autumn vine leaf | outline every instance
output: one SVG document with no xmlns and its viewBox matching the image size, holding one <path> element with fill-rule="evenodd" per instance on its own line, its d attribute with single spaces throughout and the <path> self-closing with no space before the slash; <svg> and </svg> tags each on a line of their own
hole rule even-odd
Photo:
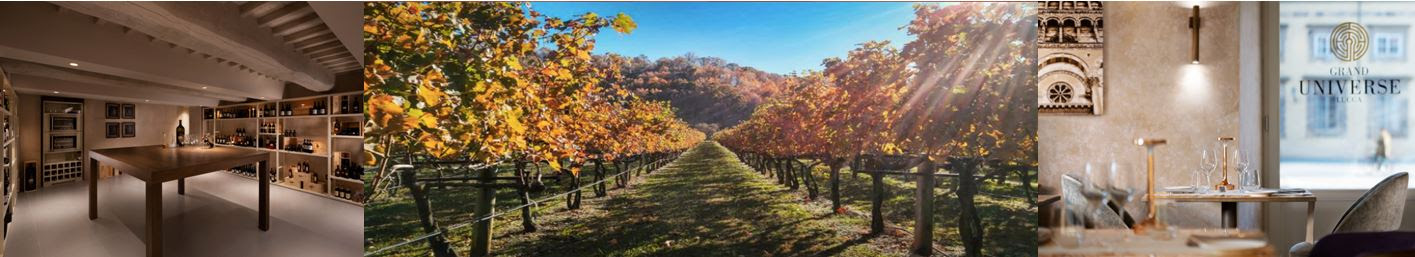
<svg viewBox="0 0 1415 257">
<path fill-rule="evenodd" d="M 407 151 L 440 159 L 452 159 L 491 165 L 504 162 L 544 163 L 553 169 L 578 175 L 580 169 L 563 167 L 561 161 L 582 162 L 590 158 L 611 159 L 623 156 L 685 149 L 706 137 L 681 121 L 666 106 L 626 96 L 615 78 L 619 76 L 618 64 L 594 57 L 594 37 L 604 27 L 628 35 L 638 26 L 629 15 L 620 13 L 608 19 L 591 12 L 570 19 L 546 16 L 531 9 L 528 3 L 498 2 L 371 2 L 365 4 L 364 40 L 366 45 L 365 91 L 372 123 L 366 134 L 366 156 L 384 156 L 392 146 L 405 146 Z"/>
</svg>

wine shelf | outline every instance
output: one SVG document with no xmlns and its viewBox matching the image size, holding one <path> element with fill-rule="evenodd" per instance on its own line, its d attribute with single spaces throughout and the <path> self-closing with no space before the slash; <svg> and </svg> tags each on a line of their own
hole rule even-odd
<svg viewBox="0 0 1415 257">
<path fill-rule="evenodd" d="M 203 109 L 203 135 L 222 136 L 224 142 L 215 145 L 226 147 L 237 147 L 255 149 L 271 153 L 272 164 L 268 169 L 274 169 L 276 185 L 360 206 L 360 201 L 340 198 L 347 195 L 352 198 L 362 198 L 364 188 L 362 180 L 333 176 L 342 161 L 339 153 L 362 153 L 362 136 L 350 135 L 340 135 L 336 128 L 359 128 L 358 132 L 362 135 L 361 126 L 364 119 L 361 91 L 261 102 L 236 104 Z M 302 162 L 309 162 L 309 172 L 294 172 L 290 167 Z M 351 163 L 360 163 L 360 154 L 350 154 Z M 249 145 L 236 145 L 228 143 L 250 141 Z M 288 148 L 306 149 L 311 151 L 292 151 Z M 236 129 L 241 129 L 244 133 L 237 135 Z M 256 179 L 250 176 L 235 174 L 239 176 Z M 307 182 L 302 186 L 299 181 Z"/>
<path fill-rule="evenodd" d="M 0 134 L 0 138 L 4 138 L 4 143 L 0 145 L 0 158 L 4 158 L 0 165 L 0 173 L 4 173 L 0 180 L 0 192 L 3 196 L 0 206 L 0 222 L 0 252 L 4 251 L 8 236 L 8 225 L 14 210 L 14 205 L 21 188 L 21 182 L 19 166 L 14 164 L 18 161 L 15 129 L 19 127 L 16 123 L 18 119 L 15 114 L 19 112 L 15 109 L 18 104 L 18 96 L 10 83 L 7 72 L 0 68 L 0 123 L 4 130 Z"/>
</svg>

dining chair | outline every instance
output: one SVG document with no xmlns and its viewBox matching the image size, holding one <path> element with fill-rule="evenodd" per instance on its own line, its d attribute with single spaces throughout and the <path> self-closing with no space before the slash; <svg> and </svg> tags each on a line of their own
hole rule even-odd
<svg viewBox="0 0 1415 257">
<path fill-rule="evenodd" d="M 1408 174 L 1404 172 L 1399 172 L 1387 177 L 1365 193 L 1345 212 L 1333 230 L 1331 234 L 1358 232 L 1372 232 L 1393 231 L 1399 229 L 1407 196 Z M 1289 249 L 1290 256 L 1297 257 L 1308 257 L 1312 251 L 1314 244 L 1307 242 L 1299 242 Z"/>
<path fill-rule="evenodd" d="M 1084 222 L 1087 228 L 1106 229 L 1124 229 L 1128 228 L 1119 214 L 1107 206 L 1102 203 L 1101 208 L 1091 209 L 1089 202 L 1081 193 L 1083 185 L 1079 180 L 1068 174 L 1063 176 L 1063 198 L 1066 215 L 1062 221 L 1080 213 L 1085 214 L 1080 217 Z"/>
<path fill-rule="evenodd" d="M 1328 235 L 1313 246 L 1309 256 L 1316 257 L 1361 257 L 1384 256 L 1415 256 L 1415 232 L 1403 231 L 1389 231 L 1387 232 L 1352 232 Z"/>
</svg>

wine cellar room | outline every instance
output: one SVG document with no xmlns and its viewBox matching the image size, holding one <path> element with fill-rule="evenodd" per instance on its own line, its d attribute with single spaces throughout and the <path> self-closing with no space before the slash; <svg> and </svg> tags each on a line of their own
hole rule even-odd
<svg viewBox="0 0 1415 257">
<path fill-rule="evenodd" d="M 3 227 L 0 256 L 354 256 L 362 251 L 363 200 L 362 137 L 363 114 L 361 4 L 354 2 L 0 2 L 0 118 L 3 122 Z"/>
</svg>

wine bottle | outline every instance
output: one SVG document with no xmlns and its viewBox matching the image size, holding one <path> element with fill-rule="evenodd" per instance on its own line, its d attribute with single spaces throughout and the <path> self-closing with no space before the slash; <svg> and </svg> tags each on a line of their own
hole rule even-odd
<svg viewBox="0 0 1415 257">
<path fill-rule="evenodd" d="M 184 127 L 182 124 L 182 119 L 181 121 L 180 118 L 175 131 L 176 143 L 175 141 L 176 146 L 183 146 L 185 139 L 185 134 L 186 132 Z"/>
</svg>

